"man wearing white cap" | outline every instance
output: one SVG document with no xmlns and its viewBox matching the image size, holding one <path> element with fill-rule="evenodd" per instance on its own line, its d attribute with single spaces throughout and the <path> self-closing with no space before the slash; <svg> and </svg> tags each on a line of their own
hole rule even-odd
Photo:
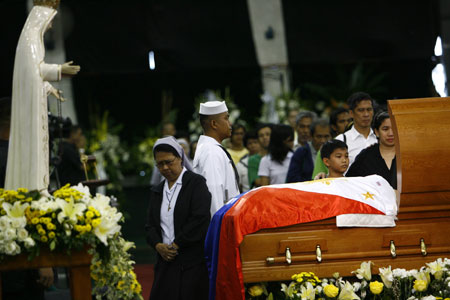
<svg viewBox="0 0 450 300">
<path fill-rule="evenodd" d="M 211 207 L 211 217 L 230 199 L 239 194 L 238 182 L 239 182 L 236 168 L 232 160 L 230 155 L 221 144 L 223 140 L 231 136 L 231 127 L 228 110 L 224 101 L 210 101 L 209 102 L 201 103 L 199 112 L 201 125 L 205 135 L 201 135 L 198 142 L 193 164 L 195 172 L 205 177 L 208 188 L 212 196 Z"/>
</svg>

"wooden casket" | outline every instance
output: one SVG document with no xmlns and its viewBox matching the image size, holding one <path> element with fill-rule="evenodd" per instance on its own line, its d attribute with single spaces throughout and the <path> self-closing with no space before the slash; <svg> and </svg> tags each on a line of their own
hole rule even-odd
<svg viewBox="0 0 450 300">
<path fill-rule="evenodd" d="M 400 198 L 399 212 L 395 227 L 385 228 L 337 228 L 336 217 L 319 221 L 272 229 L 265 229 L 245 236 L 240 246 L 243 280 L 247 282 L 290 280 L 292 275 L 304 271 L 310 271 L 321 277 L 331 277 L 334 272 L 339 272 L 341 276 L 350 276 L 352 271 L 360 267 L 362 261 L 372 261 L 375 267 L 417 268 L 440 257 L 450 257 L 450 179 L 447 173 L 450 169 L 450 98 L 423 98 L 423 99 L 389 100 L 388 105 L 396 140 L 398 190 Z"/>
</svg>

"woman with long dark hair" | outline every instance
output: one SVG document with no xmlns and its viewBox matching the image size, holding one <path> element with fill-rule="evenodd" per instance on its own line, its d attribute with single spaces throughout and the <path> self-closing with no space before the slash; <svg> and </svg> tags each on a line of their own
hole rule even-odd
<svg viewBox="0 0 450 300">
<path fill-rule="evenodd" d="M 292 151 L 294 140 L 294 132 L 291 126 L 285 125 L 276 125 L 272 128 L 268 152 L 270 153 L 262 158 L 258 171 L 258 175 L 260 178 L 261 185 L 278 184 L 285 183 L 291 157 L 292 157 Z"/>
<path fill-rule="evenodd" d="M 378 143 L 368 147 L 360 152 L 346 174 L 346 177 L 365 176 L 376 174 L 381 176 L 387 180 L 395 190 L 397 187 L 396 164 L 395 149 L 395 139 L 389 115 L 386 111 L 380 111 L 374 118 L 372 127 L 378 139 Z"/>
</svg>

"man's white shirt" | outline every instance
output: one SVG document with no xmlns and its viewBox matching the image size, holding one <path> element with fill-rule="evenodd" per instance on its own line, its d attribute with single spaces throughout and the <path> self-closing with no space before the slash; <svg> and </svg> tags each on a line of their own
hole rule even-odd
<svg viewBox="0 0 450 300">
<path fill-rule="evenodd" d="M 378 140 L 372 129 L 370 129 L 370 133 L 366 139 L 363 134 L 362 134 L 357 131 L 354 126 L 350 130 L 344 133 L 346 137 L 346 141 L 344 140 L 343 133 L 334 138 L 343 141 L 345 141 L 348 147 L 349 157 L 349 167 L 354 161 L 357 155 L 364 149 L 378 142 Z"/>
<path fill-rule="evenodd" d="M 193 164 L 194 168 L 194 172 L 203 176 L 206 180 L 207 185 L 212 197 L 211 202 L 211 217 L 230 199 L 238 195 L 239 191 L 232 163 L 219 143 L 214 139 L 208 136 L 201 135 L 198 142 Z"/>
</svg>

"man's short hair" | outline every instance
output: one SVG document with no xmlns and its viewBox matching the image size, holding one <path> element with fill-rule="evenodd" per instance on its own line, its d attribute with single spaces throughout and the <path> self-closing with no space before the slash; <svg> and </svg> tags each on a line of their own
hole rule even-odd
<svg viewBox="0 0 450 300">
<path fill-rule="evenodd" d="M 349 111 L 349 110 L 343 107 L 339 107 L 332 112 L 330 116 L 330 124 L 333 125 L 337 126 L 337 119 L 338 115 L 344 113 L 348 113 Z"/>
<path fill-rule="evenodd" d="M 10 97 L 2 97 L 4 98 L 0 98 L 0 128 L 6 128 L 6 129 L 10 126 L 11 114 L 11 104 L 12 102 Z"/>
<path fill-rule="evenodd" d="M 210 117 L 212 116 L 208 115 L 199 114 L 199 118 L 200 122 L 202 128 L 205 129 L 207 125 L 208 126 L 210 125 L 208 124 L 211 119 Z"/>
<path fill-rule="evenodd" d="M 322 119 L 318 119 L 314 121 L 313 121 L 310 127 L 311 136 L 313 136 L 317 127 L 319 126 L 322 127 L 330 127 L 329 121 L 325 119 L 321 118 Z M 331 128 L 330 129 L 331 131 Z"/>
<path fill-rule="evenodd" d="M 330 158 L 331 154 L 337 149 L 348 149 L 348 147 L 346 143 L 340 140 L 334 139 L 329 141 L 328 141 L 323 144 L 320 151 L 321 153 L 321 157 L 322 159 L 326 158 Z"/>
<path fill-rule="evenodd" d="M 374 106 L 374 100 L 368 93 L 362 92 L 357 92 L 350 95 L 350 96 L 347 100 L 348 105 L 350 109 L 350 110 L 354 110 L 358 104 L 362 101 L 366 100 L 370 100 L 372 104 L 373 108 Z"/>
<path fill-rule="evenodd" d="M 315 112 L 307 111 L 302 111 L 300 112 L 299 112 L 296 118 L 296 125 L 298 125 L 300 121 L 304 118 L 311 118 L 313 122 L 317 119 L 317 114 Z"/>
</svg>

